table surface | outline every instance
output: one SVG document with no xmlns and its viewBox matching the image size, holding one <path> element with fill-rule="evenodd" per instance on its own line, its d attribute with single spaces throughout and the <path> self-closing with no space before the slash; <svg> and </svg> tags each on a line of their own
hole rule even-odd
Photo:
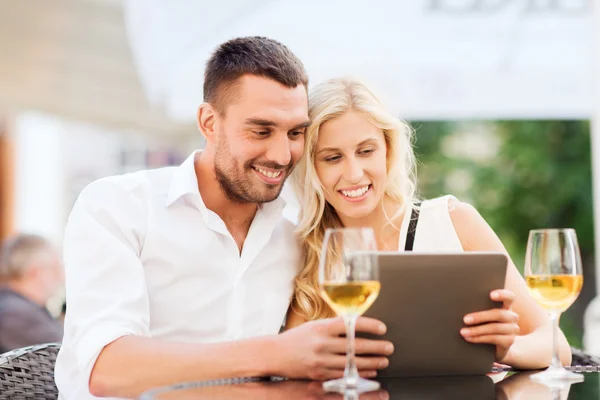
<svg viewBox="0 0 600 400">
<path fill-rule="evenodd" d="M 570 400 L 574 399 L 591 400 L 600 400 L 600 372 L 583 372 L 584 382 L 570 385 L 562 388 L 553 388 L 531 381 L 530 376 L 535 372 L 526 372 L 510 373 L 502 372 L 485 376 L 413 378 L 391 379 L 380 380 L 381 390 L 355 395 L 351 394 L 325 393 L 320 382 L 289 380 L 272 380 L 255 378 L 245 379 L 238 379 L 184 383 L 165 388 L 154 389 L 141 396 L 140 400 L 232 399 L 266 399 L 315 400 L 319 399 L 338 400 L 431 399 L 459 400 L 468 399 L 500 399 L 504 400 L 529 399 Z"/>
</svg>

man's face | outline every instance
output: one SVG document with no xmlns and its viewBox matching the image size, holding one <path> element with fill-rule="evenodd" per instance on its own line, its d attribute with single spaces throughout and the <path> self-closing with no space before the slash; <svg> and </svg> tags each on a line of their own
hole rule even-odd
<svg viewBox="0 0 600 400">
<path fill-rule="evenodd" d="M 225 193 L 231 200 L 243 203 L 261 203 L 273 201 L 279 196 L 284 182 L 304 152 L 304 133 L 309 122 L 306 89 L 302 84 L 292 89 L 270 79 L 249 74 L 239 78 L 232 102 L 224 106 L 224 114 L 217 118 L 215 126 L 215 158 L 214 165 L 216 176 Z"/>
</svg>

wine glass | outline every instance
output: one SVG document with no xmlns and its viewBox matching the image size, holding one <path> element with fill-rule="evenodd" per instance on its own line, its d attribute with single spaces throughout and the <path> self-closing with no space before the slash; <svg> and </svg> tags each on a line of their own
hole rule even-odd
<svg viewBox="0 0 600 400">
<path fill-rule="evenodd" d="M 532 375 L 531 379 L 544 383 L 559 382 L 580 382 L 584 380 L 583 375 L 570 372 L 563 367 L 558 354 L 558 341 L 559 327 L 558 322 L 560 314 L 568 309 L 577 298 L 581 290 L 583 282 L 581 259 L 576 233 L 573 229 L 543 229 L 530 231 L 527 248 L 524 273 L 527 285 L 534 299 L 545 309 L 549 312 L 553 326 L 553 352 L 551 365 L 545 371 Z"/>
<path fill-rule="evenodd" d="M 328 229 L 325 234 L 319 266 L 319 282 L 321 295 L 337 315 L 343 317 L 346 328 L 347 344 L 346 365 L 343 378 L 324 382 L 323 387 L 326 391 L 343 392 L 351 391 L 360 393 L 379 389 L 379 382 L 364 379 L 359 377 L 355 362 L 354 346 L 355 342 L 355 326 L 357 318 L 365 312 L 373 303 L 379 294 L 380 286 L 377 253 L 377 246 L 374 233 L 371 228 L 340 228 L 338 229 Z"/>
</svg>

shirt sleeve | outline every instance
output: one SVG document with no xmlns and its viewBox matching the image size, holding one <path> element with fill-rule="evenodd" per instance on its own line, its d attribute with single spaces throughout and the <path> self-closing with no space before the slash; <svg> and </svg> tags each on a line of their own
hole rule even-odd
<svg viewBox="0 0 600 400">
<path fill-rule="evenodd" d="M 78 369 L 83 372 L 83 377 L 89 381 L 90 374 L 98 356 L 104 347 L 120 337 L 128 335 L 149 336 L 149 302 L 144 270 L 140 257 L 146 222 L 144 207 L 136 187 L 127 187 L 121 180 L 125 177 L 103 178 L 89 185 L 82 191 L 73 208 L 66 226 L 64 240 L 64 254 L 67 310 L 63 346 L 69 346 L 75 357 Z"/>
</svg>

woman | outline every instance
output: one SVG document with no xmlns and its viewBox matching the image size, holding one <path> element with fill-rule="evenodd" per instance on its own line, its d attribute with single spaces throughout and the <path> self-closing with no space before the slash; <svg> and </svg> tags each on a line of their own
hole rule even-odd
<svg viewBox="0 0 600 400">
<path fill-rule="evenodd" d="M 318 261 L 325 230 L 329 228 L 371 226 L 374 230 L 379 250 L 404 250 L 410 216 L 415 202 L 415 159 L 412 147 L 412 131 L 409 125 L 388 113 L 372 92 L 360 82 L 352 79 L 333 79 L 318 85 L 309 96 L 309 112 L 312 123 L 305 135 L 305 156 L 297 166 L 293 179 L 297 194 L 302 205 L 298 230 L 305 251 L 305 267 L 297 277 L 295 294 L 287 326 L 292 327 L 309 320 L 329 317 L 334 315 L 318 293 Z M 524 281 L 513 263 L 509 260 L 505 288 L 491 291 L 491 299 L 504 303 L 504 308 L 472 313 L 464 317 L 465 327 L 459 333 L 469 342 L 495 344 L 497 362 L 520 368 L 542 368 L 548 366 L 551 359 L 552 337 L 551 324 L 548 315 L 529 295 Z M 501 251 L 508 255 L 499 238 L 473 207 L 450 196 L 422 201 L 419 207 L 419 219 L 414 239 L 414 250 L 424 252 L 482 251 Z M 562 362 L 569 365 L 571 356 L 569 344 L 561 333 L 559 343 Z"/>
</svg>

